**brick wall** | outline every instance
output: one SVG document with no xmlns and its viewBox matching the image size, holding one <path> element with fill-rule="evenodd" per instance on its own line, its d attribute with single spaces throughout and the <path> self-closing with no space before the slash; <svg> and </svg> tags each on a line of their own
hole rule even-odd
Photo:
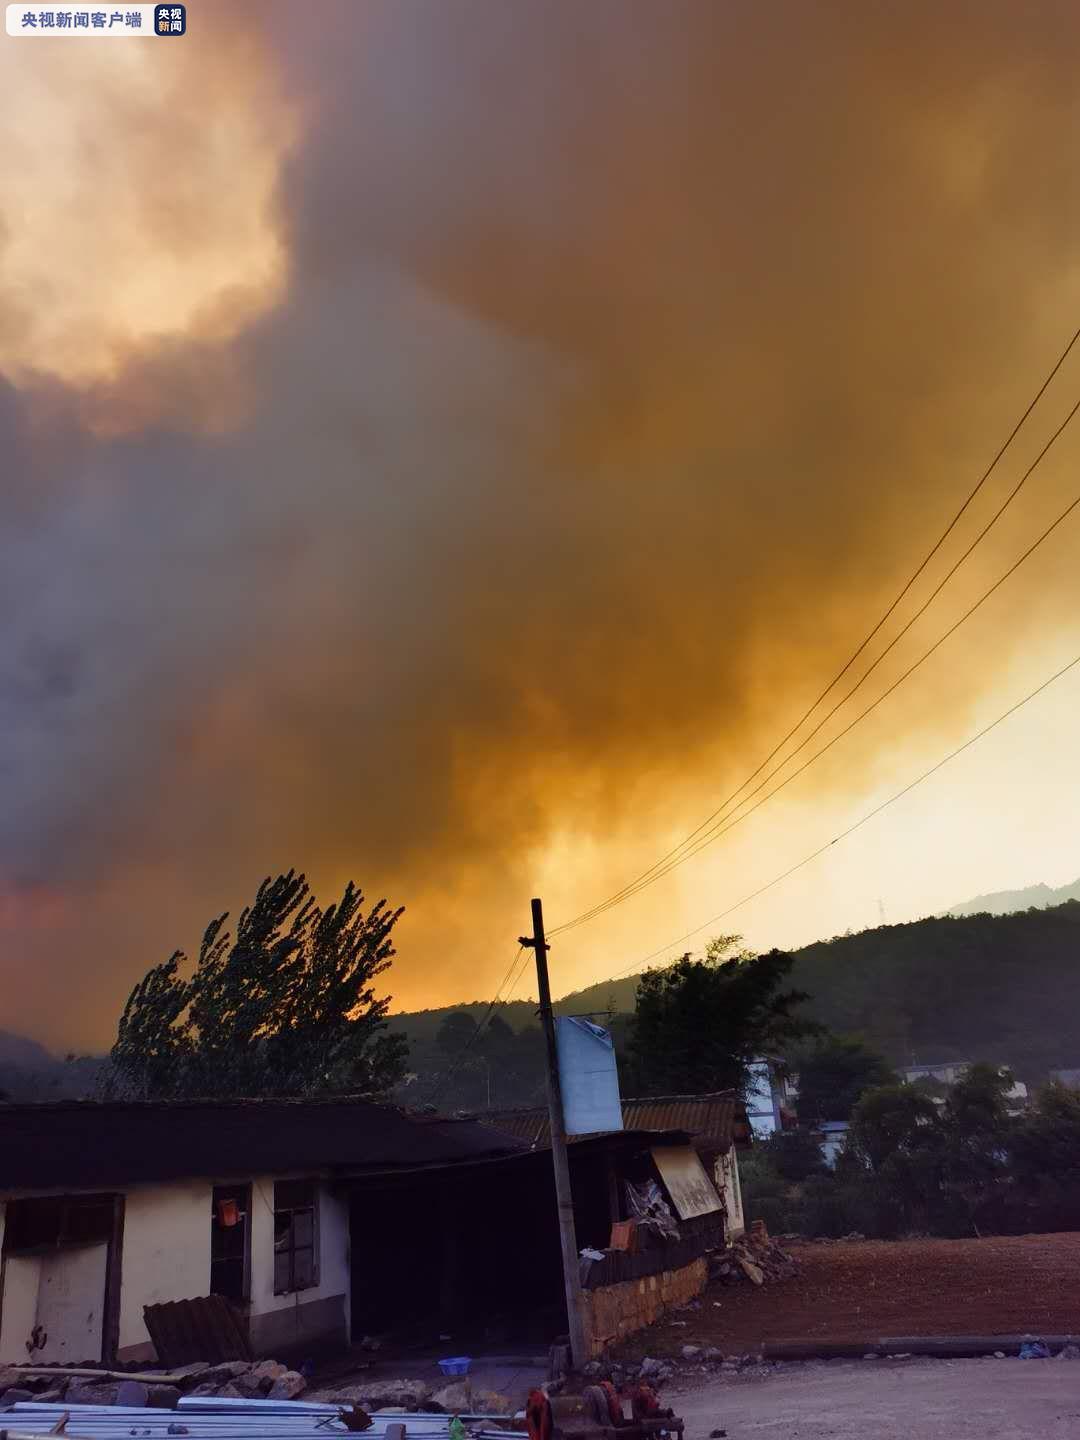
<svg viewBox="0 0 1080 1440">
<path fill-rule="evenodd" d="M 704 1290 L 707 1278 L 707 1262 L 699 1257 L 683 1267 L 634 1280 L 588 1290 L 583 1294 L 586 1336 L 590 1357 L 598 1358 L 608 1345 L 651 1324 L 666 1312 L 690 1301 Z"/>
</svg>

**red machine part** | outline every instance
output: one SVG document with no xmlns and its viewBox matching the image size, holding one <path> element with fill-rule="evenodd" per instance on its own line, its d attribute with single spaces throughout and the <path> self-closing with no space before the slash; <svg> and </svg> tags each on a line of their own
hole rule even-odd
<svg viewBox="0 0 1080 1440">
<path fill-rule="evenodd" d="M 529 1392 L 526 1405 L 526 1423 L 529 1440 L 552 1440 L 553 1424 L 551 1405 L 548 1397 L 541 1389 L 534 1389 Z"/>
</svg>

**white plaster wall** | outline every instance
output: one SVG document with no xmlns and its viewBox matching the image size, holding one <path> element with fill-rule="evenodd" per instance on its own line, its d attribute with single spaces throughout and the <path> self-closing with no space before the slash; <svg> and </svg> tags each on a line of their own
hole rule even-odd
<svg viewBox="0 0 1080 1440">
<path fill-rule="evenodd" d="M 143 1306 L 203 1296 L 209 1294 L 212 1184 L 202 1180 L 144 1187 L 125 1193 L 119 1348 L 150 1343 L 143 1317 Z"/>
<path fill-rule="evenodd" d="M 337 1198 L 326 1184 L 319 1185 L 317 1228 L 319 1252 L 319 1285 L 291 1294 L 275 1295 L 273 1281 L 274 1263 L 273 1230 L 274 1177 L 258 1177 L 253 1183 L 251 1243 L 251 1311 L 255 1316 L 334 1296 L 347 1295 L 349 1291 L 349 1210 L 347 1201 Z"/>
<path fill-rule="evenodd" d="M 0 1362 L 7 1363 L 27 1362 L 29 1358 L 26 1342 L 36 1322 L 37 1300 L 40 1278 L 41 1262 L 39 1256 L 7 1256 L 3 1263 L 2 1286 L 3 1308 L 0 1317 Z"/>
<path fill-rule="evenodd" d="M 726 1211 L 728 1235 L 734 1236 L 743 1233 L 745 1229 L 745 1219 L 742 1200 L 736 1148 L 733 1144 L 728 1151 L 718 1157 L 715 1166 L 715 1182 L 723 1195 Z"/>
<path fill-rule="evenodd" d="M 208 1295 L 210 1283 L 212 1181 L 200 1180 L 142 1187 L 125 1192 L 119 1337 L 120 1351 L 151 1343 L 143 1318 L 143 1306 Z M 250 1244 L 250 1313 L 255 1316 L 349 1294 L 349 1209 L 347 1201 L 336 1198 L 325 1183 L 320 1185 L 318 1208 L 319 1285 L 293 1294 L 273 1294 L 273 1214 L 274 1178 L 263 1176 L 253 1180 Z M 0 1330 L 0 1361 L 25 1359 L 25 1340 L 35 1322 L 41 1265 L 35 1257 L 9 1257 L 4 1265 Z M 343 1309 L 347 1324 L 349 1308 L 346 1300 Z"/>
</svg>

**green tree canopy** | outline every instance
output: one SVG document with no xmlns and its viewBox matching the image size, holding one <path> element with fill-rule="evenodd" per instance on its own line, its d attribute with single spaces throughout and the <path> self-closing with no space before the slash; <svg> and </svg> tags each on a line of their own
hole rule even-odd
<svg viewBox="0 0 1080 1440">
<path fill-rule="evenodd" d="M 477 1028 L 477 1023 L 473 1016 L 465 1011 L 457 1011 L 446 1015 L 439 1025 L 434 1041 L 439 1049 L 453 1055 L 460 1051 L 471 1042 Z"/>
<path fill-rule="evenodd" d="M 402 910 L 390 910 L 383 900 L 364 912 L 362 895 L 350 881 L 339 901 L 322 910 L 316 902 L 304 876 L 291 872 L 262 882 L 254 901 L 238 918 L 235 940 L 225 928 L 226 914 L 210 922 L 190 974 L 188 957 L 180 950 L 149 971 L 132 992 L 120 1020 L 107 1083 L 107 1092 L 154 1098 L 221 1096 L 302 1095 L 338 1091 L 381 1097 L 401 1078 L 409 1045 L 403 1036 L 385 1033 L 390 997 L 375 998 L 374 981 L 389 968 L 394 951 L 390 936 Z"/>
<path fill-rule="evenodd" d="M 895 1085 L 898 1078 L 883 1056 L 856 1037 L 827 1036 L 796 1060 L 799 1080 L 798 1107 L 800 1121 L 808 1124 L 849 1120 L 857 1103 L 867 1090 L 884 1085 Z"/>
<path fill-rule="evenodd" d="M 783 988 L 793 962 L 792 957 L 777 951 L 757 956 L 740 949 L 741 936 L 723 936 L 709 942 L 703 959 L 685 955 L 672 965 L 646 972 L 639 982 L 636 1013 L 630 1044 L 630 1068 L 637 1094 L 698 1093 L 745 1087 L 748 1063 L 758 1056 L 784 1052 L 819 1028 L 794 1013 L 808 997 L 800 991 Z"/>
<path fill-rule="evenodd" d="M 936 1144 L 941 1133 L 937 1108 L 932 1100 L 912 1085 L 895 1084 L 876 1088 L 865 1093 L 853 1109 L 847 1147 L 873 1169 L 880 1170 L 895 1154 L 914 1155 Z"/>
</svg>

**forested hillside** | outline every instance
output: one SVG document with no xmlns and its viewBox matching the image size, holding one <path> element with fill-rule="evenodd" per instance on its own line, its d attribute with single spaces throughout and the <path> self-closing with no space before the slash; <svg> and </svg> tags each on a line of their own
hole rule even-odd
<svg viewBox="0 0 1080 1440">
<path fill-rule="evenodd" d="M 791 984 L 811 995 L 806 1012 L 835 1032 L 861 1035 L 897 1065 L 955 1059 L 1006 1062 L 1028 1083 L 1039 1083 L 1051 1068 L 1080 1068 L 1080 901 L 1000 916 L 937 917 L 840 936 L 796 951 Z M 488 1002 L 476 1002 L 390 1017 L 392 1030 L 408 1035 L 412 1081 L 397 1093 L 400 1100 L 456 1108 L 536 1103 L 543 1098 L 543 1068 L 534 1001 L 516 1001 L 498 1007 L 494 1019 L 471 1044 L 467 1020 L 443 1030 L 448 1017 L 463 1015 L 478 1023 L 488 1014 Z M 0 1090 L 13 1099 L 51 1099 L 92 1093 L 99 1062 L 88 1060 L 63 1062 L 18 1036 L 0 1036 Z M 617 1048 L 625 1047 L 639 976 L 630 975 L 569 994 L 556 1003 L 560 1013 L 613 1014 Z"/>
<path fill-rule="evenodd" d="M 1049 1068 L 1080 1065 L 1080 903 L 1072 901 L 1060 906 L 1000 916 L 941 917 L 874 929 L 809 946 L 797 952 L 793 981 L 813 997 L 807 1006 L 812 1015 L 835 1031 L 862 1033 L 897 1064 L 945 1059 L 990 1060 L 1013 1065 L 1023 1080 L 1041 1080 Z"/>
<path fill-rule="evenodd" d="M 1080 1066 L 1080 903 L 1074 902 L 1002 916 L 938 917 L 841 936 L 795 951 L 792 985 L 810 994 L 806 1012 L 834 1032 L 859 1034 L 897 1065 L 953 1059 L 1007 1063 L 1028 1083 L 1039 1083 L 1052 1068 Z M 536 1103 L 544 1095 L 534 1004 L 519 1001 L 499 1008 L 499 1042 L 486 1049 L 482 1037 L 463 1056 L 437 1044 L 438 1029 L 448 1015 L 464 1010 L 479 1022 L 489 1007 L 480 1003 L 393 1017 L 394 1028 L 407 1033 L 413 1046 L 411 1068 L 421 1077 L 408 1088 L 414 1097 L 450 1095 L 453 1104 L 483 1106 L 490 1086 L 493 1105 Z M 617 1045 L 625 1044 L 638 978 L 635 974 L 566 996 L 555 1007 L 563 1013 L 617 1011 L 614 1027 Z M 451 1077 L 449 1091 L 440 1090 L 440 1079 Z M 521 1034 L 520 1051 L 509 1032 Z"/>
</svg>

